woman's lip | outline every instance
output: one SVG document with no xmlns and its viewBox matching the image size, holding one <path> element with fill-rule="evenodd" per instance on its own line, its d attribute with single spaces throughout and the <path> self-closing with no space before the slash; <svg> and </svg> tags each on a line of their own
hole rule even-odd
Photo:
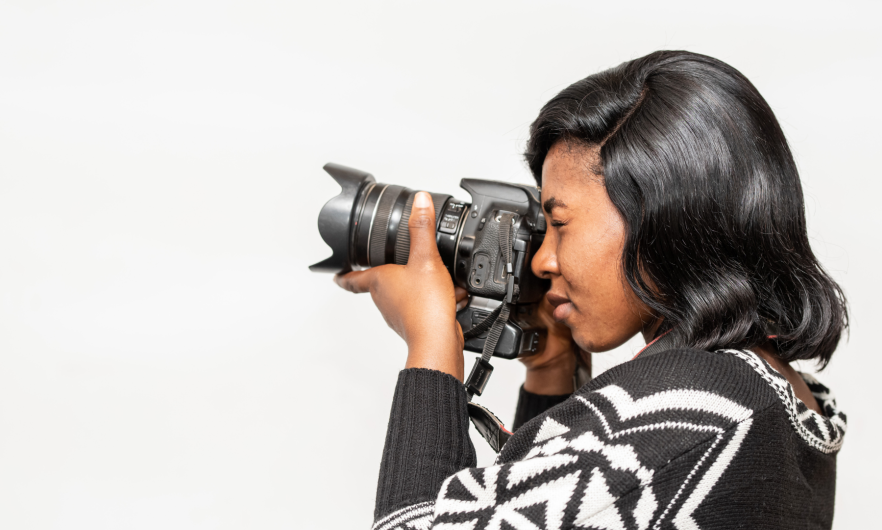
<svg viewBox="0 0 882 530">
<path fill-rule="evenodd" d="M 561 322 L 569 316 L 573 309 L 573 304 L 570 302 L 566 302 L 556 306 L 552 314 L 555 321 Z"/>
<path fill-rule="evenodd" d="M 570 300 L 565 296 L 555 293 L 549 292 L 546 293 L 546 297 L 551 305 L 556 308 L 562 304 L 570 302 Z"/>
<path fill-rule="evenodd" d="M 549 302 L 554 308 L 552 315 L 552 318 L 556 321 L 560 322 L 567 318 L 573 310 L 573 304 L 566 296 L 551 292 L 546 293 L 546 297 Z"/>
</svg>

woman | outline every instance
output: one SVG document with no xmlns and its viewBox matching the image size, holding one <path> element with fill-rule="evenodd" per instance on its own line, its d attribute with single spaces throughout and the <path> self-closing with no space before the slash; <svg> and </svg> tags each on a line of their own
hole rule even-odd
<svg viewBox="0 0 882 530">
<path fill-rule="evenodd" d="M 548 234 L 531 265 L 537 275 L 552 281 L 545 305 L 552 318 L 546 350 L 523 361 L 528 367 L 514 431 L 493 466 L 478 469 L 468 433 L 461 332 L 454 309 L 465 293 L 454 288 L 435 247 L 433 208 L 427 194 L 418 194 L 410 221 L 412 249 L 407 266 L 387 265 L 338 277 L 338 284 L 353 292 L 370 292 L 388 324 L 408 342 L 408 359 L 397 385 L 383 457 L 376 501 L 375 528 L 595 528 L 599 529 L 696 528 L 829 528 L 832 524 L 836 458 L 845 430 L 845 419 L 825 387 L 789 366 L 796 359 L 813 359 L 826 366 L 847 324 L 846 302 L 838 286 L 821 270 L 807 239 L 801 186 L 792 156 L 772 111 L 747 78 L 716 59 L 687 52 L 657 52 L 579 81 L 550 100 L 532 126 L 526 159 L 540 187 Z M 651 347 L 579 388 L 573 389 L 574 351 L 603 352 L 619 346 L 639 332 Z M 413 296 L 412 285 L 422 286 L 418 297 Z"/>
</svg>

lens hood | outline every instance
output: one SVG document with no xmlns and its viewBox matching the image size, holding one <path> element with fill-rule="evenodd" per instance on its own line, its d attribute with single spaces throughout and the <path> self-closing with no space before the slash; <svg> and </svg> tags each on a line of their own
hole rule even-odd
<svg viewBox="0 0 882 530">
<path fill-rule="evenodd" d="M 374 177 L 366 172 L 334 163 L 328 163 L 323 168 L 341 187 L 341 193 L 328 201 L 323 207 L 318 218 L 318 226 L 321 237 L 332 250 L 332 256 L 309 267 L 312 272 L 346 273 L 352 270 L 350 251 L 350 234 L 356 202 L 362 189 L 368 184 L 376 182 Z"/>
</svg>

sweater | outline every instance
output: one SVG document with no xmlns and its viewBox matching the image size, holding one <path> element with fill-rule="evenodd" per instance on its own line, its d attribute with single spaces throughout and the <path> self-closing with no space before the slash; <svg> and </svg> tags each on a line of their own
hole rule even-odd
<svg viewBox="0 0 882 530">
<path fill-rule="evenodd" d="M 632 360 L 605 372 L 568 397 L 543 398 L 521 391 L 517 428 L 491 466 L 479 468 L 468 434 L 467 398 L 462 383 L 450 375 L 426 369 L 406 369 L 400 373 L 392 406 L 377 490 L 374 530 L 444 529 L 562 529 L 581 528 L 613 530 L 766 528 L 783 529 L 824 529 L 832 526 L 837 455 L 846 429 L 846 416 L 838 409 L 830 391 L 812 377 L 801 373 L 824 413 L 818 414 L 801 403 L 787 380 L 751 351 L 675 349 Z"/>
</svg>

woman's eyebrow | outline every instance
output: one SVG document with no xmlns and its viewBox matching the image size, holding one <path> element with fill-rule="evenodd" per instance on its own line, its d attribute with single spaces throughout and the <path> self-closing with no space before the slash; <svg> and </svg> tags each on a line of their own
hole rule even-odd
<svg viewBox="0 0 882 530">
<path fill-rule="evenodd" d="M 546 213 L 549 215 L 551 214 L 554 208 L 565 208 L 568 206 L 564 202 L 553 197 L 547 200 L 543 203 L 543 207 Z"/>
</svg>

